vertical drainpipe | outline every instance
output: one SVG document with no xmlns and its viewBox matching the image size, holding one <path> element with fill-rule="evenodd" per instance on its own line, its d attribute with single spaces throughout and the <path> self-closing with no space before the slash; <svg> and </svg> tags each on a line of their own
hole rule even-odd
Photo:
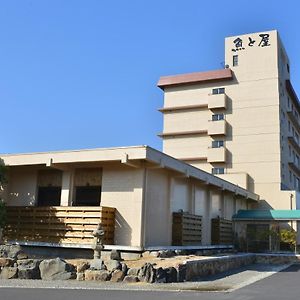
<svg viewBox="0 0 300 300">
<path fill-rule="evenodd" d="M 143 250 L 145 246 L 146 227 L 146 209 L 147 203 L 146 198 L 147 190 L 148 172 L 147 168 L 144 168 L 143 173 L 143 190 L 142 195 L 141 220 L 141 226 L 140 245 L 141 249 Z"/>
</svg>

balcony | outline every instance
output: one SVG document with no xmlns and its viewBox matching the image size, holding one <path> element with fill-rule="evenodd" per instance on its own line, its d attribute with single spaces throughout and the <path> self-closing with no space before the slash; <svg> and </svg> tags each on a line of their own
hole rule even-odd
<svg viewBox="0 0 300 300">
<path fill-rule="evenodd" d="M 217 148 L 209 148 L 208 151 L 207 160 L 209 163 L 213 163 L 224 162 L 226 161 L 226 148 L 224 147 L 221 147 Z"/>
<path fill-rule="evenodd" d="M 217 109 L 226 109 L 227 105 L 226 107 L 227 98 L 226 94 L 214 94 L 209 96 L 208 107 L 208 109 L 212 110 Z"/>
<path fill-rule="evenodd" d="M 210 136 L 217 135 L 226 135 L 226 120 L 219 120 L 217 121 L 209 121 L 208 128 L 208 135 L 212 135 Z"/>
</svg>

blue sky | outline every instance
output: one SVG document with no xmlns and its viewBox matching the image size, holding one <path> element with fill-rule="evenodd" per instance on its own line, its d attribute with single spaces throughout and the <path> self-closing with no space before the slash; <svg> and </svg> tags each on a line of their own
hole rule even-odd
<svg viewBox="0 0 300 300">
<path fill-rule="evenodd" d="M 295 89 L 300 92 L 300 56 L 299 13 L 300 5 L 297 0 L 291 1 L 242 1 L 160 0 L 143 1 L 65 0 L 0 0 L 0 96 L 1 126 L 0 153 L 8 153 L 148 144 L 161 150 L 161 140 L 155 135 L 162 130 L 162 116 L 157 110 L 163 104 L 163 94 L 156 84 L 160 76 L 165 75 L 220 69 L 224 60 L 224 37 L 232 35 L 275 29 L 279 31 L 291 61 L 291 75 Z"/>
</svg>

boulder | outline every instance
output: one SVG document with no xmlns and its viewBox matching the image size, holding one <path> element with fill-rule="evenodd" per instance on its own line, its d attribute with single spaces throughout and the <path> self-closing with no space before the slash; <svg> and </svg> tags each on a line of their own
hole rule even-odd
<svg viewBox="0 0 300 300">
<path fill-rule="evenodd" d="M 0 258 L 0 268 L 3 267 L 8 267 L 13 266 L 15 261 L 13 259 L 9 258 Z"/>
<path fill-rule="evenodd" d="M 120 271 L 122 268 L 122 266 L 120 262 L 116 260 L 110 260 L 106 262 L 106 264 L 107 270 L 112 271 L 119 269 Z"/>
<path fill-rule="evenodd" d="M 111 250 L 110 259 L 112 260 L 116 260 L 120 261 L 122 260 L 121 256 L 121 252 L 118 250 Z"/>
<path fill-rule="evenodd" d="M 110 281 L 115 282 L 122 282 L 125 276 L 124 272 L 121 270 L 117 270 L 119 269 L 115 270 L 112 272 Z"/>
<path fill-rule="evenodd" d="M 158 257 L 161 258 L 167 258 L 175 256 L 176 254 L 174 251 L 170 250 L 164 250 L 157 252 L 159 253 Z"/>
<path fill-rule="evenodd" d="M 4 267 L 1 269 L 0 278 L 1 279 L 11 279 L 19 277 L 16 275 L 18 275 L 18 271 L 17 267 Z"/>
<path fill-rule="evenodd" d="M 151 283 L 155 282 L 156 278 L 156 270 L 151 263 L 147 263 L 139 270 L 138 277 L 140 281 L 142 281 L 146 282 Z"/>
<path fill-rule="evenodd" d="M 27 256 L 22 250 L 20 245 L 9 245 L 5 244 L 7 245 L 0 245 L 0 257 L 3 258 L 20 259 L 18 258 L 26 257 L 27 259 Z"/>
<path fill-rule="evenodd" d="M 39 267 L 42 280 L 65 280 L 72 279 L 76 278 L 76 275 L 74 267 L 63 260 L 59 258 L 54 259 L 44 260 L 40 263 Z"/>
<path fill-rule="evenodd" d="M 125 275 L 127 275 L 128 267 L 125 263 L 121 262 L 121 269 Z"/>
<path fill-rule="evenodd" d="M 77 266 L 77 273 L 81 273 L 90 268 L 90 264 L 87 262 L 80 262 Z"/>
<path fill-rule="evenodd" d="M 137 268 L 130 268 L 129 270 L 128 268 L 127 275 L 130 276 L 138 276 L 139 270 L 141 269 Z"/>
<path fill-rule="evenodd" d="M 160 267 L 160 269 L 159 267 L 156 271 L 156 278 L 155 282 L 158 283 L 166 283 L 167 281 L 167 274 L 166 270 Z"/>
<path fill-rule="evenodd" d="M 134 283 L 139 282 L 139 280 L 137 276 L 133 276 L 129 275 L 130 276 L 125 276 L 124 280 L 123 281 L 123 282 L 128 283 Z"/>
<path fill-rule="evenodd" d="M 177 282 L 177 273 L 178 275 L 176 268 L 172 267 L 170 267 L 165 269 L 166 273 L 166 282 L 168 283 Z"/>
<path fill-rule="evenodd" d="M 95 270 L 105 270 L 106 268 L 102 259 L 93 259 L 90 263 L 90 269 Z"/>
<path fill-rule="evenodd" d="M 77 275 L 76 279 L 79 281 L 84 281 L 85 279 L 85 274 L 83 273 L 77 273 Z"/>
<path fill-rule="evenodd" d="M 110 280 L 111 276 L 111 273 L 105 270 L 86 270 L 84 274 L 85 278 L 85 280 L 90 281 L 106 281 Z"/>
<path fill-rule="evenodd" d="M 23 260 L 19 260 L 17 261 L 18 269 L 18 278 L 21 279 L 41 279 L 41 276 L 39 266 L 41 262 L 41 260 L 31 259 L 27 259 Z"/>
</svg>

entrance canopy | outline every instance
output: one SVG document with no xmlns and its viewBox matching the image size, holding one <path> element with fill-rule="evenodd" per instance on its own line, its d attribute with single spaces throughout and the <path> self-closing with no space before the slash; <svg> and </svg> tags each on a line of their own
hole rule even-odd
<svg viewBox="0 0 300 300">
<path fill-rule="evenodd" d="M 300 210 L 240 210 L 236 213 L 238 214 L 233 215 L 233 221 L 294 221 L 292 220 L 300 221 Z"/>
</svg>

